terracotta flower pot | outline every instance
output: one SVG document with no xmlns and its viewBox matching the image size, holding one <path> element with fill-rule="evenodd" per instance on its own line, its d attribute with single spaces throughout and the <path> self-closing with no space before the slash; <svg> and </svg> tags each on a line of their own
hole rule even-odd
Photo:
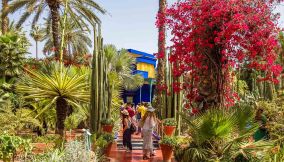
<svg viewBox="0 0 284 162">
<path fill-rule="evenodd" d="M 112 133 L 113 127 L 113 125 L 102 125 L 102 128 L 103 132 Z"/>
<path fill-rule="evenodd" d="M 172 160 L 171 159 L 173 155 L 173 148 L 171 146 L 164 144 L 160 144 L 160 147 L 162 152 L 163 160 L 164 162 L 168 162 Z"/>
<path fill-rule="evenodd" d="M 164 134 L 168 136 L 172 136 L 175 130 L 176 126 L 164 126 Z"/>
<path fill-rule="evenodd" d="M 71 141 L 75 140 L 76 136 L 76 133 L 75 132 L 71 132 L 71 133 L 68 131 L 66 131 L 65 136 L 66 141 Z"/>
<path fill-rule="evenodd" d="M 104 152 L 107 157 L 109 157 L 111 153 L 112 147 L 113 142 L 112 144 L 112 142 L 108 144 L 105 149 Z"/>
<path fill-rule="evenodd" d="M 50 149 L 56 145 L 53 143 L 32 143 L 32 148 L 33 146 L 32 152 L 36 154 L 40 153 L 44 153 L 44 152 L 49 150 Z"/>
</svg>

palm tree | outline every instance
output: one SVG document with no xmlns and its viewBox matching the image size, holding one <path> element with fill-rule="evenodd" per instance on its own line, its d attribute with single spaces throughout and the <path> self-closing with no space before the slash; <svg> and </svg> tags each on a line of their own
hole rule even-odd
<svg viewBox="0 0 284 162">
<path fill-rule="evenodd" d="M 166 66 L 165 68 L 166 63 L 165 58 L 165 25 L 160 25 L 158 31 L 159 32 L 158 35 L 158 54 L 162 56 L 158 57 L 158 62 L 157 81 L 157 85 L 162 85 L 166 83 L 165 78 L 165 72 Z M 163 118 L 165 118 L 165 111 L 163 111 L 162 110 L 164 106 L 163 96 L 163 92 L 158 92 L 157 97 L 157 106 L 159 106 L 159 110 L 162 111 L 162 115 Z M 166 0 L 159 0 L 159 11 L 158 11 L 160 15 L 165 15 L 166 4 Z"/>
<path fill-rule="evenodd" d="M 65 24 L 64 45 L 66 45 L 68 50 L 69 58 L 71 60 L 73 55 L 73 57 L 77 56 L 81 56 L 85 54 L 89 53 L 89 49 L 92 45 L 92 40 L 88 37 L 89 32 L 87 29 L 83 29 L 71 19 L 69 15 Z M 44 46 L 44 51 L 48 51 L 52 50 L 53 44 L 53 40 L 51 32 L 51 21 L 47 20 L 46 24 L 46 28 L 44 30 L 44 37 L 43 37 L 46 42 Z M 63 27 L 63 23 L 61 21 L 60 25 L 60 29 L 64 28 Z"/>
<path fill-rule="evenodd" d="M 42 41 L 43 35 L 43 31 L 37 24 L 35 27 L 34 25 L 31 31 L 30 36 L 35 40 L 36 44 L 36 58 L 38 61 L 38 42 L 41 41 Z"/>
<path fill-rule="evenodd" d="M 8 29 L 8 25 L 9 21 L 8 16 L 3 14 L 6 9 L 7 11 L 8 5 L 8 0 L 2 0 L 2 9 L 1 14 L 2 12 L 1 17 L 1 28 L 2 34 L 5 34 L 6 33 Z"/>
<path fill-rule="evenodd" d="M 107 118 L 111 117 L 110 116 L 110 112 L 113 104 L 112 103 L 112 97 L 114 97 L 118 95 L 122 88 L 123 89 L 130 90 L 134 90 L 138 88 L 142 85 L 143 85 L 144 81 L 143 77 L 138 74 L 136 75 L 132 75 L 132 67 L 135 63 L 135 58 L 131 57 L 127 51 L 123 49 L 118 52 L 114 45 L 108 45 L 104 46 L 104 51 L 106 59 L 107 70 L 106 71 L 107 75 L 108 87 L 108 107 Z"/>
<path fill-rule="evenodd" d="M 89 88 L 88 73 L 80 73 L 77 69 L 72 66 L 68 67 L 64 67 L 61 71 L 58 63 L 52 66 L 52 69 L 48 69 L 50 72 L 44 71 L 33 71 L 27 70 L 28 74 L 23 79 L 21 83 L 17 87 L 18 92 L 23 93 L 26 99 L 36 99 L 37 102 L 42 101 L 48 104 L 41 111 L 38 115 L 42 113 L 53 106 L 55 105 L 57 122 L 56 123 L 56 132 L 62 136 L 64 135 L 64 123 L 67 116 L 67 112 L 69 105 L 72 105 L 72 108 L 81 108 L 80 103 L 89 103 Z"/>
<path fill-rule="evenodd" d="M 68 7 L 68 15 L 73 19 L 75 23 L 82 27 L 88 28 L 87 22 L 91 23 L 92 25 L 96 23 L 100 23 L 99 19 L 93 11 L 98 11 L 103 14 L 107 13 L 102 7 L 92 0 L 69 0 L 67 6 L 65 6 L 66 0 L 40 0 L 42 1 L 36 0 L 14 0 L 8 7 L 7 11 L 3 13 L 6 15 L 9 13 L 13 13 L 18 10 L 24 8 L 25 11 L 18 22 L 17 26 L 21 26 L 31 15 L 34 15 L 32 22 L 32 26 L 34 26 L 42 16 L 47 7 L 49 11 L 48 19 L 51 19 L 52 27 L 53 45 L 55 48 L 55 56 L 58 57 L 59 55 L 58 51 L 60 47 L 59 38 L 59 29 L 60 17 L 62 13 L 60 13 L 60 9 L 63 8 Z"/>
</svg>

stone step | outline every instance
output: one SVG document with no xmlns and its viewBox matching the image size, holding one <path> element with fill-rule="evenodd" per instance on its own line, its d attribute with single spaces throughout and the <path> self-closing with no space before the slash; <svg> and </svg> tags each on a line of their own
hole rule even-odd
<svg viewBox="0 0 284 162">
<path fill-rule="evenodd" d="M 143 148 L 143 140 L 139 139 L 141 140 L 133 140 L 132 143 L 133 150 L 142 150 Z M 117 143 L 117 149 L 119 150 L 124 149 L 123 146 L 122 140 L 118 140 Z M 153 147 L 154 149 L 158 149 L 159 148 L 159 144 L 158 141 L 153 141 Z"/>
</svg>

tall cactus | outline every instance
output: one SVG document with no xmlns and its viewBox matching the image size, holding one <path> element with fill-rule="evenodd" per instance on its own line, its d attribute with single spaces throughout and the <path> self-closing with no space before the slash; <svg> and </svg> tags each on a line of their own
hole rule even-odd
<svg viewBox="0 0 284 162">
<path fill-rule="evenodd" d="M 164 114 L 164 118 L 175 118 L 177 122 L 177 134 L 180 134 L 181 129 L 181 118 L 179 114 L 178 113 L 182 111 L 183 96 L 183 92 L 182 91 L 178 92 L 174 92 L 174 90 L 173 86 L 175 82 L 183 83 L 183 77 L 175 77 L 172 70 L 173 66 L 168 60 L 169 60 L 169 55 L 171 54 L 171 50 L 169 54 L 166 54 L 166 60 L 165 79 L 167 86 L 168 84 L 167 91 L 167 95 L 163 96 L 165 97 L 165 102 L 166 104 L 164 105 L 162 110 Z"/>
<path fill-rule="evenodd" d="M 96 24 L 94 27 L 94 47 L 92 63 L 91 85 L 91 91 L 90 116 L 91 131 L 94 133 L 98 132 L 100 128 L 100 121 L 103 115 L 104 117 L 105 115 L 105 109 L 106 105 L 105 101 L 103 97 L 105 96 L 104 94 L 106 86 L 106 81 L 105 77 L 106 73 L 105 69 L 105 60 L 103 48 L 103 39 L 101 35 L 101 28 L 99 24 L 98 26 L 98 30 Z"/>
</svg>

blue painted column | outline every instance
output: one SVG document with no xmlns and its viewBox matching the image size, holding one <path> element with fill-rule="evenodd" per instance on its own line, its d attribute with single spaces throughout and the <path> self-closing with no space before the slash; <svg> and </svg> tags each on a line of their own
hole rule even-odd
<svg viewBox="0 0 284 162">
<path fill-rule="evenodd" d="M 150 79 L 150 104 L 152 101 L 152 97 L 151 99 L 152 95 L 152 79 Z"/>
<path fill-rule="evenodd" d="M 141 104 L 142 96 L 142 86 L 144 85 L 140 86 L 140 102 Z"/>
</svg>

